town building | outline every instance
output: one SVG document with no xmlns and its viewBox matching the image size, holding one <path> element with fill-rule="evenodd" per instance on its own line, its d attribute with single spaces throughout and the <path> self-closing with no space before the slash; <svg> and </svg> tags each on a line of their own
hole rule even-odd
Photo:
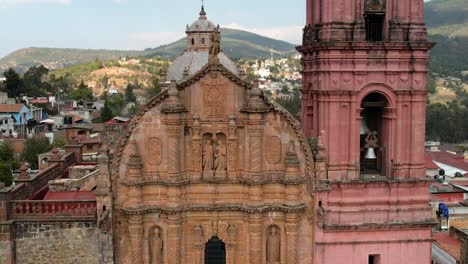
<svg viewBox="0 0 468 264">
<path fill-rule="evenodd" d="M 326 163 L 323 167 L 316 165 L 315 188 L 322 191 L 316 193 L 314 198 L 316 217 L 314 227 L 314 263 L 363 263 L 374 264 L 407 263 L 431 263 L 431 231 L 435 223 L 429 206 L 430 196 L 427 190 L 432 178 L 426 177 L 424 144 L 425 134 L 426 77 L 429 49 L 434 45 L 428 41 L 423 16 L 423 0 L 397 1 L 367 0 L 331 1 L 307 0 L 307 25 L 304 30 L 303 45 L 298 49 L 303 56 L 302 123 L 306 138 L 322 138 L 317 150 L 323 149 L 323 154 L 315 155 L 315 163 L 322 160 Z"/>
</svg>

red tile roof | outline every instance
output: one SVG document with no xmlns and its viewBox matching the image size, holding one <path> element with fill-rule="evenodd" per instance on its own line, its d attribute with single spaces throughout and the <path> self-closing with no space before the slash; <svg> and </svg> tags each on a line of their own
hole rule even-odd
<svg viewBox="0 0 468 264">
<path fill-rule="evenodd" d="M 447 233 L 443 232 L 438 232 L 440 233 L 434 233 L 432 238 L 436 241 L 435 242 L 441 249 L 445 251 L 457 260 L 460 260 L 462 242 L 452 237 Z"/>
<path fill-rule="evenodd" d="M 96 200 L 96 198 L 93 191 L 78 191 L 58 192 L 51 192 L 49 191 L 46 195 L 44 199 L 45 200 L 61 201 L 80 200 Z"/>
<path fill-rule="evenodd" d="M 0 113 L 17 113 L 21 111 L 21 109 L 26 105 L 22 104 L 0 104 Z"/>
<path fill-rule="evenodd" d="M 462 170 L 468 171 L 468 162 L 465 162 L 464 157 L 460 155 L 456 155 L 448 152 L 442 151 L 440 152 L 427 152 L 428 154 L 432 159 L 434 161 L 442 163 Z"/>
<path fill-rule="evenodd" d="M 426 169 L 439 169 L 439 168 L 433 161 L 431 155 L 427 152 L 426 151 L 425 156 Z"/>
</svg>

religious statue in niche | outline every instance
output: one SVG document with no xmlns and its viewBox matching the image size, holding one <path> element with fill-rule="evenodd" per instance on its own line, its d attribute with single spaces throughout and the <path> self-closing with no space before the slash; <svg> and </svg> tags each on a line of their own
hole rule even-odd
<svg viewBox="0 0 468 264">
<path fill-rule="evenodd" d="M 159 227 L 155 227 L 151 234 L 150 235 L 150 250 L 149 250 L 151 254 L 151 264 L 162 264 L 163 262 L 163 250 L 164 246 L 163 241 L 161 237 L 161 231 Z"/>
<path fill-rule="evenodd" d="M 267 264 L 279 264 L 280 262 L 281 236 L 280 238 L 279 229 L 277 226 L 271 226 L 269 229 L 267 240 L 266 251 Z"/>
<path fill-rule="evenodd" d="M 213 170 L 214 165 L 213 158 L 214 153 L 211 139 L 206 139 L 205 137 L 203 148 L 203 158 L 202 156 L 203 162 L 203 172 L 212 172 Z"/>
<path fill-rule="evenodd" d="M 210 57 L 215 57 L 220 53 L 221 39 L 221 35 L 219 29 L 219 25 L 212 34 L 211 37 L 211 45 L 209 53 Z"/>
<path fill-rule="evenodd" d="M 366 9 L 366 12 L 385 12 L 386 6 L 386 0 L 366 0 L 366 6 L 365 4 Z"/>
<path fill-rule="evenodd" d="M 226 161 L 227 151 L 226 146 L 222 140 L 220 139 L 217 140 L 217 145 L 215 151 L 215 170 L 216 174 L 221 173 L 225 173 L 226 169 Z"/>
</svg>

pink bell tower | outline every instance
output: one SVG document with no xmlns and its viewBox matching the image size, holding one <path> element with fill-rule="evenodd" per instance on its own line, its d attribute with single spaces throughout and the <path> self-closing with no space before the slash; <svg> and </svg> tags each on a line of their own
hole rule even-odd
<svg viewBox="0 0 468 264">
<path fill-rule="evenodd" d="M 315 153 L 316 171 L 316 215 L 314 255 L 315 263 L 357 263 L 382 264 L 405 263 L 431 263 L 431 229 L 434 223 L 429 206 L 428 181 L 426 177 L 424 157 L 425 125 L 426 79 L 429 49 L 434 45 L 428 41 L 423 18 L 423 0 L 307 0 L 307 24 L 304 30 L 303 45 L 297 49 L 303 54 L 302 117 L 304 134 L 310 138 L 318 139 Z"/>
</svg>

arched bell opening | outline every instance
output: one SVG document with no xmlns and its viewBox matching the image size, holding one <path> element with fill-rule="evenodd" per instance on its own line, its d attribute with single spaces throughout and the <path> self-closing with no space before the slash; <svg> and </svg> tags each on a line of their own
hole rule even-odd
<svg viewBox="0 0 468 264">
<path fill-rule="evenodd" d="M 226 264 L 226 248 L 225 244 L 219 237 L 215 236 L 213 236 L 205 245 L 205 250 L 204 254 L 205 264 Z"/>
<path fill-rule="evenodd" d="M 389 133 L 384 116 L 389 103 L 385 96 L 376 92 L 374 92 L 367 95 L 362 101 L 361 106 L 362 110 L 361 114 L 360 135 L 360 169 L 361 177 L 365 179 L 377 179 L 385 175 L 386 171 L 386 152 L 387 144 L 386 136 Z"/>
</svg>

